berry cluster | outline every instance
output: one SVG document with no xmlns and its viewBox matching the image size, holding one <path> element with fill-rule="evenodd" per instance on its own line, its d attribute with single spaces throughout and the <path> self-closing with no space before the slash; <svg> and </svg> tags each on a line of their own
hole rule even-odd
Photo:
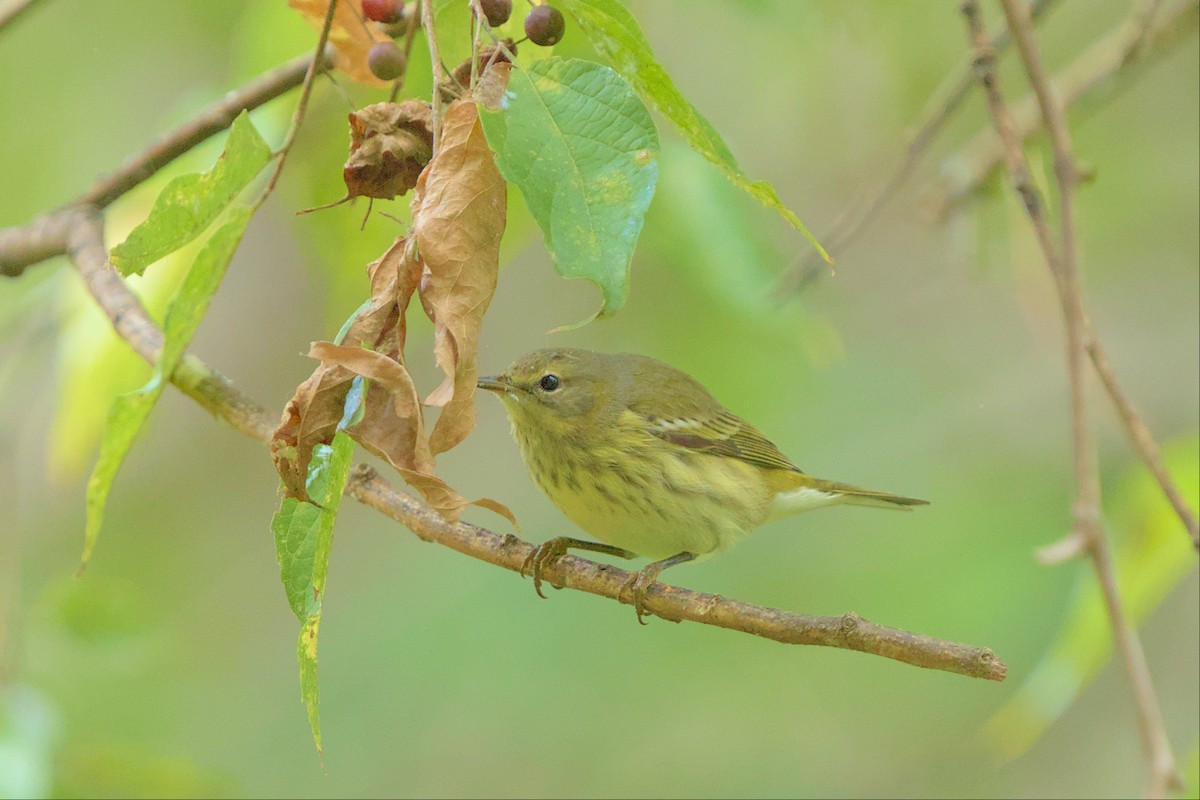
<svg viewBox="0 0 1200 800">
<path fill-rule="evenodd" d="M 561 12 L 552 6 L 544 4 L 534 6 L 525 19 L 524 28 L 528 39 L 539 46 L 551 46 L 561 41 L 565 28 L 565 21 Z M 479 0 L 479 6 L 491 27 L 496 27 L 505 23 L 510 17 L 512 10 L 512 0 Z"/>
<path fill-rule="evenodd" d="M 534 6 L 524 20 L 525 33 L 529 40 L 538 46 L 551 46 L 561 41 L 565 31 L 565 18 L 557 8 L 543 3 Z M 402 76 L 406 68 L 406 59 L 404 53 L 394 42 L 384 41 L 373 44 L 368 52 L 368 66 L 373 75 L 382 80 L 394 80 Z M 384 24 L 398 32 L 404 28 L 406 13 L 415 13 L 415 9 L 406 10 L 403 0 L 362 0 L 362 11 L 366 19 Z M 512 0 L 479 0 L 479 6 L 490 27 L 498 27 L 508 21 L 513 9 Z"/>
</svg>

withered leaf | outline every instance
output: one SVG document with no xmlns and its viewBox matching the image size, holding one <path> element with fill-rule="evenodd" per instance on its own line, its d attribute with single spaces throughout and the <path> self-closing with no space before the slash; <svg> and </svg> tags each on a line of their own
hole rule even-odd
<svg viewBox="0 0 1200 800">
<path fill-rule="evenodd" d="M 384 86 L 388 83 L 377 78 L 369 70 L 367 59 L 368 50 L 374 42 L 371 31 L 363 22 L 361 0 L 339 0 L 329 34 L 329 43 L 334 49 L 334 65 L 354 80 L 371 86 Z M 313 28 L 319 31 L 323 25 L 330 0 L 288 0 L 288 5 L 299 12 Z"/>
<path fill-rule="evenodd" d="M 407 100 L 401 103 L 380 102 L 350 113 L 351 140 L 349 157 L 344 166 L 343 176 L 350 198 L 360 196 L 387 199 L 404 194 L 415 185 L 421 172 L 429 162 L 432 154 L 432 119 L 429 105 L 419 100 Z"/>
<path fill-rule="evenodd" d="M 346 395 L 356 374 L 369 380 L 360 421 L 347 427 L 346 432 L 364 448 L 387 461 L 446 519 L 454 521 L 469 502 L 434 474 L 434 457 L 425 431 L 419 395 L 405 364 L 403 351 L 406 334 L 405 312 L 417 287 L 421 266 L 414 256 L 410 243 L 401 237 L 381 257 L 368 266 L 372 292 L 371 303 L 354 317 L 340 345 L 327 342 L 314 342 L 308 354 L 322 362 L 297 389 L 272 440 L 272 453 L 289 497 L 306 499 L 305 482 L 314 446 L 332 441 L 343 415 Z M 472 502 L 504 516 L 516 524 L 515 518 L 505 505 L 483 498 Z"/>
<path fill-rule="evenodd" d="M 281 422 L 272 439 L 271 452 L 289 497 L 306 500 L 305 483 L 313 447 L 331 442 L 343 412 L 343 407 L 354 373 L 344 367 L 322 364 L 300 385 L 285 408 Z M 416 285 L 419 267 L 405 257 L 407 241 L 401 237 L 378 259 L 368 266 L 372 293 L 370 305 L 358 313 L 343 337 L 343 344 L 351 347 L 366 348 L 385 354 L 399 354 L 402 350 L 405 329 L 401 309 L 407 305 Z M 367 412 L 372 410 L 368 401 Z"/>
<path fill-rule="evenodd" d="M 492 298 L 497 282 L 500 243 L 506 220 L 506 185 L 497 168 L 480 125 L 475 100 L 469 95 L 449 105 L 444 118 L 439 149 L 417 183 L 413 203 L 415 237 L 424 269 L 419 290 L 424 307 L 435 324 L 435 359 L 447 378 L 426 400 L 426 404 L 444 407 L 430 436 L 431 451 L 436 454 L 452 448 L 464 439 L 475 423 L 474 393 L 478 374 L 477 352 L 483 316 Z"/>
</svg>

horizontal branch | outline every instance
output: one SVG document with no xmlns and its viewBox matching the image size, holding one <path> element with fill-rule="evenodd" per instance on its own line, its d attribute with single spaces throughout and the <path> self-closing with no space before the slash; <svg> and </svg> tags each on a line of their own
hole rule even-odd
<svg viewBox="0 0 1200 800">
<path fill-rule="evenodd" d="M 293 59 L 229 93 L 128 160 L 114 172 L 102 178 L 89 190 L 75 201 L 78 205 L 91 205 L 102 208 L 150 177 L 172 161 L 214 135 L 227 129 L 243 110 L 252 110 L 302 84 L 312 59 L 312 55 L 304 54 Z"/>
<path fill-rule="evenodd" d="M 175 129 L 130 158 L 114 172 L 101 178 L 85 193 L 63 208 L 49 212 L 22 226 L 0 229 L 0 276 L 17 277 L 28 267 L 65 252 L 67 232 L 77 218 L 75 210 L 102 209 L 208 138 L 227 129 L 242 110 L 252 110 L 302 84 L 312 58 L 311 54 L 297 57 L 230 92 Z"/>
<path fill-rule="evenodd" d="M 670 621 L 692 621 L 755 635 L 783 643 L 836 647 L 884 656 L 913 665 L 998 681 L 1004 679 L 1008 667 L 988 649 L 964 645 L 869 622 L 852 612 L 837 617 L 796 614 L 656 582 L 649 590 L 643 606 L 657 616 Z M 502 535 L 474 525 L 446 522 L 431 508 L 410 495 L 395 492 L 372 468 L 363 464 L 355 468 L 348 490 L 356 499 L 398 521 L 422 538 L 518 573 L 535 547 L 511 535 Z M 545 567 L 544 578 L 553 584 L 620 601 L 631 572 L 568 554 Z"/>
<path fill-rule="evenodd" d="M 1133 13 L 1050 80 L 1050 87 L 1064 108 L 1073 107 L 1083 102 L 1111 96 L 1115 79 L 1131 79 L 1153 60 L 1166 54 L 1196 34 L 1200 17 L 1200 4 L 1195 0 L 1171 0 L 1160 4 L 1156 14 L 1149 18 L 1138 12 Z M 973 194 L 1004 161 L 1004 147 L 989 124 L 956 153 L 942 160 L 937 181 L 922 193 L 921 205 L 937 219 L 942 219 L 960 202 Z M 1031 93 L 1009 106 L 1016 135 L 1022 143 L 1041 129 L 1041 120 L 1035 96 Z"/>
<path fill-rule="evenodd" d="M 1008 668 L 991 650 L 941 640 L 869 622 L 852 613 L 833 617 L 795 614 L 659 583 L 651 587 L 644 606 L 665 620 L 687 620 L 748 633 L 785 643 L 829 646 L 876 654 L 917 666 L 993 680 L 1003 680 Z M 534 546 L 511 535 L 502 535 L 471 524 L 446 522 L 430 505 L 392 488 L 370 467 L 360 465 L 354 470 L 347 489 L 353 497 L 395 519 L 426 541 L 436 542 L 473 558 L 518 572 Z M 94 212 L 77 212 L 68 250 L 86 286 L 117 331 L 143 359 L 153 364 L 164 338 L 130 290 L 108 262 L 104 249 L 100 217 Z M 195 358 L 188 356 L 170 379 L 187 395 L 245 435 L 269 443 L 277 419 Z M 545 576 L 555 584 L 618 600 L 629 572 L 574 556 L 565 556 L 545 568 Z"/>
</svg>

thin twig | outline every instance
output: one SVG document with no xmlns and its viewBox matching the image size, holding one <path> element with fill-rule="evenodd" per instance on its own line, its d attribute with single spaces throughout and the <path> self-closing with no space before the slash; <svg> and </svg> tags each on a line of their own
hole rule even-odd
<svg viewBox="0 0 1200 800">
<path fill-rule="evenodd" d="M 415 0 L 416 4 L 412 12 L 407 15 L 403 49 L 405 67 L 403 72 L 393 83 L 389 97 L 389 102 L 395 102 L 401 92 L 407 76 L 409 63 L 419 16 L 419 5 L 422 0 Z"/>
<path fill-rule="evenodd" d="M 1095 368 L 1123 423 L 1133 448 L 1157 481 L 1168 500 L 1184 524 L 1196 548 L 1200 550 L 1200 530 L 1196 517 L 1168 472 L 1162 459 L 1160 450 L 1152 435 L 1117 380 L 1116 376 L 1099 341 L 1089 328 L 1086 343 L 1086 348 Z"/>
<path fill-rule="evenodd" d="M 442 116 L 443 114 L 441 97 L 443 82 L 441 71 L 445 69 L 440 57 L 436 36 L 432 3 L 428 0 L 419 0 L 422 22 L 430 53 L 432 78 L 433 82 L 432 99 L 432 111 L 433 153 L 437 153 L 439 149 Z"/>
<path fill-rule="evenodd" d="M 907 138 L 903 159 L 896 169 L 864 199 L 854 203 L 839 214 L 828 232 L 820 237 L 830 252 L 842 251 L 866 229 L 907 180 L 945 124 L 961 106 L 975 84 L 973 65 L 969 62 L 955 67 L 930 98 L 915 129 Z M 780 280 L 778 293 L 791 293 L 806 283 L 809 277 L 826 273 L 825 265 L 815 251 L 808 251 Z M 1059 0 L 1033 0 L 1029 13 L 1034 20 L 1040 19 Z M 1004 30 L 991 39 L 991 47 L 999 55 L 1012 43 L 1008 32 Z"/>
<path fill-rule="evenodd" d="M 978 75 L 997 134 L 1003 143 L 1007 165 L 1036 233 L 1057 288 L 1066 326 L 1074 460 L 1076 471 L 1075 530 L 1087 545 L 1107 609 L 1117 648 L 1126 664 L 1138 708 L 1138 719 L 1151 770 L 1150 794 L 1164 797 L 1168 788 L 1179 781 L 1141 643 L 1122 606 L 1109 546 L 1101 524 L 1098 466 L 1086 414 L 1085 340 L 1087 325 L 1077 273 L 1073 195 L 1079 178 L 1074 161 L 1073 150 L 1063 111 L 1045 76 L 1026 9 L 1014 0 L 1000 0 L 1051 138 L 1059 196 L 1061 250 L 1054 247 L 1040 196 L 1029 178 L 1029 168 L 995 75 L 994 60 L 980 17 L 977 0 L 967 0 L 961 5 L 968 24 Z"/>
<path fill-rule="evenodd" d="M 277 162 L 265 189 L 258 199 L 259 204 L 273 191 L 279 178 L 288 155 L 301 127 L 305 115 L 317 72 L 321 69 L 325 51 L 333 21 L 338 0 L 329 0 L 325 16 L 316 47 L 306 71 L 303 85 L 293 115 L 290 127 L 281 146 L 277 152 Z"/>
<path fill-rule="evenodd" d="M 687 620 L 747 633 L 785 643 L 827 646 L 875 654 L 917 666 L 996 681 L 1003 680 L 1008 667 L 988 649 L 950 642 L 872 623 L 852 613 L 836 616 L 800 615 L 658 583 L 650 590 L 645 606 L 656 615 L 671 621 Z M 534 546 L 519 539 L 465 523 L 450 523 L 419 499 L 393 489 L 369 467 L 361 465 L 354 470 L 347 491 L 359 501 L 402 523 L 422 539 L 442 544 L 473 558 L 518 572 Z M 75 216 L 67 249 L 86 286 L 119 335 L 148 363 L 155 363 L 164 338 L 125 283 L 110 265 L 103 244 L 102 222 L 96 210 L 71 210 Z M 278 420 L 190 354 L 170 378 L 183 392 L 243 434 L 264 443 L 269 443 Z M 556 584 L 619 601 L 629 573 L 618 568 L 567 555 L 546 568 L 546 578 Z"/>
<path fill-rule="evenodd" d="M 13 22 L 24 12 L 30 9 L 39 0 L 11 0 L 0 8 L 0 31 Z"/>
<path fill-rule="evenodd" d="M 159 170 L 210 137 L 227 129 L 243 110 L 252 110 L 289 91 L 303 82 L 312 62 L 311 56 L 306 54 L 293 59 L 231 92 L 127 161 L 116 171 L 100 180 L 87 192 L 73 202 L 78 205 L 104 207 L 146 180 Z"/>
<path fill-rule="evenodd" d="M 1102 84 L 1107 76 L 1135 62 L 1147 48 L 1161 53 L 1167 47 L 1194 35 L 1200 15 L 1200 2 L 1189 0 L 1163 4 L 1160 0 L 1142 0 L 1117 28 L 1049 83 L 1049 91 L 1061 98 L 1060 102 L 1068 106 L 1091 88 Z M 1200 530 L 1195 513 L 1190 509 L 1163 463 L 1160 451 L 1148 428 L 1119 384 L 1101 343 L 1086 320 L 1085 349 L 1120 417 L 1135 452 L 1153 475 L 1181 520 L 1194 545 L 1200 550 Z M 975 137 L 963 151 L 962 160 L 978 165 L 965 172 L 976 177 L 971 180 L 983 180 L 993 164 L 1006 158 L 1004 140 L 989 129 Z M 1015 136 L 1022 142 L 1039 129 L 1040 119 L 1036 94 L 1031 95 L 1009 110 Z M 1065 546 L 1047 548 L 1041 551 L 1047 562 L 1056 561 L 1078 549 Z M 945 169 L 944 174 L 965 174 L 960 169 Z M 976 183 L 963 184 L 961 191 L 971 191 Z M 1039 242 L 1044 240 L 1043 231 L 1038 230 Z M 957 195 L 947 195 L 947 203 Z"/>
<path fill-rule="evenodd" d="M 231 92 L 127 161 L 115 171 L 101 178 L 86 192 L 64 208 L 41 215 L 25 225 L 0 229 L 0 276 L 17 277 L 29 267 L 63 252 L 70 225 L 76 218 L 73 207 L 102 209 L 208 138 L 226 129 L 243 110 L 252 110 L 302 84 L 312 64 L 312 56 L 304 55 L 296 58 Z"/>
<path fill-rule="evenodd" d="M 1148 15 L 1145 8 L 1136 8 L 1107 34 L 1055 75 L 1050 81 L 1051 89 L 1066 108 L 1086 107 L 1091 109 L 1115 96 L 1120 89 L 1127 86 L 1155 62 L 1195 36 L 1200 28 L 1200 0 L 1170 0 L 1162 5 L 1157 14 Z M 995 170 L 1005 164 L 1004 147 L 988 123 L 964 145 L 941 162 L 936 181 L 921 190 L 921 204 L 934 219 L 943 219 L 962 202 L 973 195 Z M 1015 131 L 1023 143 L 1040 129 L 1040 120 L 1035 98 L 1031 94 L 1010 105 Z"/>
</svg>

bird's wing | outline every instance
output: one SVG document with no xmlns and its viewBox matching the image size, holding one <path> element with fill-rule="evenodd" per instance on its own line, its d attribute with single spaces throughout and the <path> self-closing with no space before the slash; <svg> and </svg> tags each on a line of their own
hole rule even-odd
<svg viewBox="0 0 1200 800">
<path fill-rule="evenodd" d="M 722 407 L 714 413 L 690 415 L 673 419 L 643 416 L 646 428 L 651 434 L 664 441 L 683 448 L 741 460 L 758 466 L 795 472 L 801 472 L 775 445 L 756 429 Z"/>
</svg>

